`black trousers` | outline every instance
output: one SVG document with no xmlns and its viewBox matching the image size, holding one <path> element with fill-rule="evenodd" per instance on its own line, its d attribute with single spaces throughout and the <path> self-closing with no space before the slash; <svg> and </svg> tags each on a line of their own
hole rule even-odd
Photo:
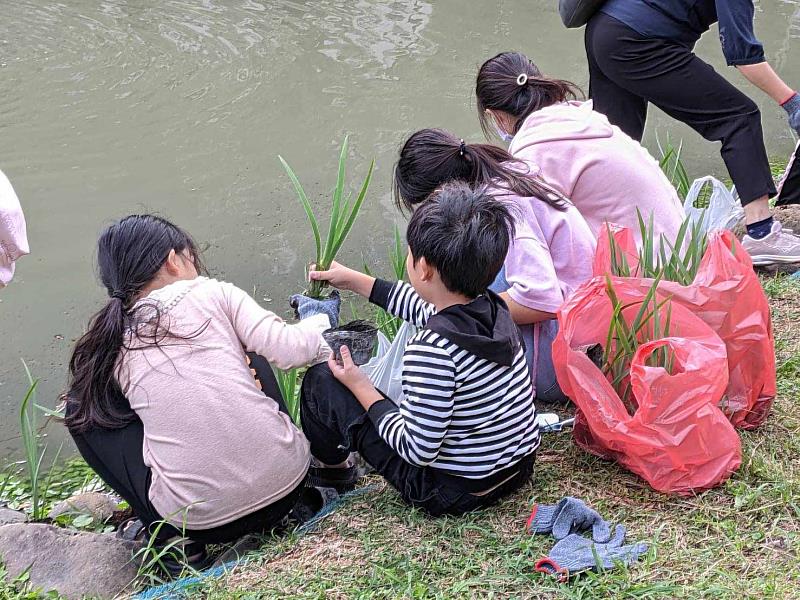
<svg viewBox="0 0 800 600">
<path fill-rule="evenodd" d="M 142 422 L 138 419 L 121 429 L 94 429 L 84 433 L 72 433 L 73 440 L 83 458 L 102 480 L 129 504 L 136 515 L 160 541 L 182 534 L 199 543 L 223 543 L 235 540 L 249 533 L 260 533 L 274 528 L 292 509 L 300 496 L 304 484 L 302 483 L 285 497 L 252 513 L 227 524 L 209 529 L 180 531 L 171 525 L 158 525 L 163 519 L 149 500 L 149 490 L 151 479 L 151 469 L 145 465 L 143 457 L 143 442 L 144 438 Z M 252 353 L 248 355 L 265 394 L 278 402 L 281 411 L 288 414 L 275 377 L 267 361 L 262 357 Z"/>
<path fill-rule="evenodd" d="M 694 54 L 691 48 L 671 40 L 646 38 L 612 17 L 599 12 L 590 20 L 585 33 L 585 45 L 589 65 L 590 83 L 589 93 L 595 108 L 631 137 L 640 141 L 644 132 L 648 103 L 652 103 L 674 118 L 690 126 L 707 140 L 721 142 L 721 155 L 744 205 L 764 196 L 774 196 L 776 192 L 764 143 L 760 113 L 755 103 Z"/>
<path fill-rule="evenodd" d="M 398 491 L 405 502 L 421 509 L 433 516 L 448 514 L 457 515 L 489 505 L 522 486 L 532 475 L 535 456 L 531 455 L 509 468 L 486 479 L 477 482 L 448 474 L 431 467 L 419 467 L 407 462 L 381 438 L 366 412 L 349 390 L 335 378 L 327 365 L 321 364 L 310 368 L 304 377 L 301 394 L 301 418 L 304 432 L 310 442 L 312 455 L 326 464 L 336 464 L 345 460 L 351 451 L 355 451 Z"/>
</svg>

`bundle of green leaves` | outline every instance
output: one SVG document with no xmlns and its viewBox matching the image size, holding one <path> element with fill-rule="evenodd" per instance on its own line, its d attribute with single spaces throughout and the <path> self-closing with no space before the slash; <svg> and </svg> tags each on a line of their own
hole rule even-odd
<svg viewBox="0 0 800 600">
<path fill-rule="evenodd" d="M 302 186 L 294 172 L 285 160 L 278 156 L 293 185 L 310 224 L 316 247 L 315 265 L 318 270 L 325 270 L 329 268 L 354 225 L 365 198 L 374 169 L 374 160 L 371 161 L 368 172 L 355 200 L 351 202 L 350 196 L 345 197 L 344 191 L 348 138 L 346 135 L 340 150 L 337 180 L 333 193 L 328 232 L 323 245 L 318 219 Z M 313 281 L 305 293 L 312 298 L 321 298 L 325 282 Z"/>
</svg>

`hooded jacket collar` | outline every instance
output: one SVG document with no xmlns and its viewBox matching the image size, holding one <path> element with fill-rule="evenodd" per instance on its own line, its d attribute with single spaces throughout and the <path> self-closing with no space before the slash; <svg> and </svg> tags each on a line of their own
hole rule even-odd
<svg viewBox="0 0 800 600">
<path fill-rule="evenodd" d="M 513 321 L 505 302 L 494 292 L 489 291 L 467 304 L 451 306 L 431 316 L 427 323 L 427 328 L 474 355 L 478 357 L 503 366 L 511 366 L 521 346 L 521 338 L 518 327 Z"/>
</svg>

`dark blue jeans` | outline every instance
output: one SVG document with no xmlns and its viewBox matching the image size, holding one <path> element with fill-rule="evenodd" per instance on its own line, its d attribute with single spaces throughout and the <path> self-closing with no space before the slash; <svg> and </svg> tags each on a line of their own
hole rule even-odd
<svg viewBox="0 0 800 600">
<path fill-rule="evenodd" d="M 406 503 L 419 508 L 433 516 L 448 514 L 457 515 L 490 505 L 502 497 L 514 491 L 531 478 L 535 454 L 486 479 L 477 481 L 450 475 L 436 468 L 415 466 L 405 460 L 383 440 L 366 412 L 349 390 L 335 378 L 325 363 L 310 368 L 303 379 L 301 395 L 301 418 L 304 432 L 310 442 L 312 455 L 326 464 L 337 464 L 345 461 L 351 451 L 355 451 L 396 489 Z"/>
</svg>

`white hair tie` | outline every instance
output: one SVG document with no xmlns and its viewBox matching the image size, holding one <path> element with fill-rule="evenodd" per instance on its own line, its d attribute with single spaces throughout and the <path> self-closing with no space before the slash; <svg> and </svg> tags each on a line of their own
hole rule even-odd
<svg viewBox="0 0 800 600">
<path fill-rule="evenodd" d="M 528 81 L 528 75 L 524 73 L 522 73 L 517 77 L 516 82 L 518 86 L 520 86 L 525 85 Z"/>
</svg>

